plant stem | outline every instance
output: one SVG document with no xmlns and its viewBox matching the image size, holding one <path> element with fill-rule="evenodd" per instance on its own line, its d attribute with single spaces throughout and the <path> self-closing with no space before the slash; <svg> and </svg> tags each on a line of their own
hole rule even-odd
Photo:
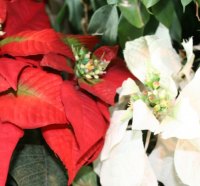
<svg viewBox="0 0 200 186">
<path fill-rule="evenodd" d="M 148 131 L 147 134 L 145 142 L 145 147 L 144 148 L 146 152 L 148 147 L 149 146 L 151 134 L 151 131 Z"/>
</svg>

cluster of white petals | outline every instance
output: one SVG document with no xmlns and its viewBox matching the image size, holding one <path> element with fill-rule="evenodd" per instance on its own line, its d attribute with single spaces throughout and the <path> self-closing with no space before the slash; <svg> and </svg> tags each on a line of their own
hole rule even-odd
<svg viewBox="0 0 200 186">
<path fill-rule="evenodd" d="M 126 43 L 124 54 L 125 60 L 129 69 L 138 80 L 138 81 L 128 78 L 117 91 L 119 95 L 119 103 L 116 105 L 112 115 L 110 127 L 107 132 L 103 149 L 98 160 L 95 164 L 95 170 L 99 175 L 102 186 L 154 186 L 158 185 L 157 180 L 161 181 L 166 186 L 183 186 L 185 185 L 196 186 L 200 185 L 200 178 L 198 174 L 200 170 L 200 69 L 195 73 L 191 70 L 194 59 L 192 38 L 182 43 L 187 59 L 185 66 L 182 65 L 182 60 L 172 46 L 170 37 L 167 29 L 162 24 L 154 35 L 145 36 Z M 148 157 L 144 147 L 142 136 L 142 130 L 147 130 L 157 136 L 157 145 Z M 159 89 L 154 89 L 146 91 L 148 75 L 154 78 L 154 74 L 159 75 Z M 146 97 L 152 94 L 157 96 L 155 103 L 146 101 Z M 124 108 L 118 107 L 123 103 L 129 106 Z M 162 108 L 163 103 L 163 99 L 168 106 Z M 144 89 L 148 95 L 144 94 Z"/>
</svg>

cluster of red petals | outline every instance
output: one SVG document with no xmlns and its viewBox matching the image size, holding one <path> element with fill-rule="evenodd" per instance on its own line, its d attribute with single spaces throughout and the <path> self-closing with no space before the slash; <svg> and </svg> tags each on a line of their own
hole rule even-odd
<svg viewBox="0 0 200 186">
<path fill-rule="evenodd" d="M 98 155 L 103 145 L 104 137 L 109 121 L 109 116 L 108 107 L 113 104 L 116 90 L 124 80 L 131 76 L 122 60 L 116 57 L 116 47 L 101 47 L 94 52 L 97 57 L 103 54 L 105 61 L 111 61 L 106 73 L 98 83 L 92 85 L 81 79 L 74 78 L 73 68 L 76 62 L 70 46 L 63 41 L 67 38 L 71 38 L 75 39 L 90 50 L 94 47 L 98 39 L 91 36 L 76 36 L 59 34 L 50 28 L 48 17 L 45 12 L 45 3 L 31 0 L 0 0 L 0 23 L 3 29 L 7 33 L 1 38 L 0 45 L 0 131 L 0 185 L 5 185 L 11 156 L 19 139 L 23 136 L 23 129 L 31 129 L 40 128 L 44 138 L 49 146 L 58 156 L 62 161 L 68 172 L 70 185 L 80 167 L 93 161 Z M 63 72 L 68 75 L 68 79 L 64 81 L 61 75 Z"/>
</svg>

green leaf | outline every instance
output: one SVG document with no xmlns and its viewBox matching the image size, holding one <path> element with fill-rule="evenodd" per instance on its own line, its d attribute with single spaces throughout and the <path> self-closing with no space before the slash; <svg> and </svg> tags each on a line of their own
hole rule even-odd
<svg viewBox="0 0 200 186">
<path fill-rule="evenodd" d="M 17 184 L 17 185 L 24 186 L 43 186 L 41 185 L 56 186 L 67 185 L 67 176 L 64 168 L 58 159 L 48 150 L 43 146 L 39 145 L 25 145 L 21 148 L 17 148 L 12 159 L 10 169 L 10 174 Z"/>
<path fill-rule="evenodd" d="M 142 2 L 145 6 L 146 8 L 150 8 L 151 7 L 160 1 L 161 0 L 142 0 Z"/>
<path fill-rule="evenodd" d="M 92 168 L 88 166 L 85 166 L 81 168 L 76 177 L 72 185 L 73 186 L 98 186 L 97 181 L 97 176 L 94 172 Z"/>
<path fill-rule="evenodd" d="M 119 23 L 118 29 L 118 33 L 119 41 L 121 47 L 124 48 L 126 41 L 132 40 L 137 38 L 143 35 L 144 28 L 137 28 L 132 25 L 122 16 L 121 17 Z"/>
<path fill-rule="evenodd" d="M 149 14 L 146 9 L 145 7 L 140 1 L 136 0 L 128 0 L 127 3 L 122 2 L 122 3 L 119 4 L 119 7 L 123 16 L 134 26 L 138 28 L 140 28 L 144 27 L 147 22 L 148 22 L 149 18 Z"/>
<path fill-rule="evenodd" d="M 118 23 L 119 19 L 117 10 L 116 6 L 110 5 L 105 5 L 97 10 L 93 15 L 90 21 L 88 31 L 89 29 L 89 33 L 99 35 L 103 35 L 102 40 L 109 44 L 113 44 L 116 42 L 117 36 Z"/>
<path fill-rule="evenodd" d="M 185 11 L 185 7 L 193 1 L 194 0 L 181 0 L 181 3 L 183 7 L 183 11 Z"/>
<path fill-rule="evenodd" d="M 172 24 L 170 28 L 169 27 L 170 34 L 173 40 L 178 41 L 179 43 L 183 41 L 181 41 L 182 39 L 182 31 L 181 24 L 178 18 L 176 13 L 174 12 L 172 20 Z"/>
<path fill-rule="evenodd" d="M 56 19 L 55 25 L 54 26 L 57 32 L 58 30 L 60 32 L 62 28 L 60 27 L 62 27 L 62 23 L 65 18 L 67 5 L 66 2 L 65 2 L 61 9 L 58 13 Z"/>
<path fill-rule="evenodd" d="M 107 0 L 107 3 L 110 4 L 116 4 L 120 1 L 118 0 Z"/>
<path fill-rule="evenodd" d="M 160 0 L 156 5 L 152 7 L 152 11 L 157 20 L 163 24 L 167 27 L 169 28 L 171 26 L 173 19 L 173 15 L 175 11 L 173 2 L 170 0 Z"/>
<path fill-rule="evenodd" d="M 94 11 L 103 6 L 106 5 L 106 0 L 90 0 L 90 3 L 93 10 Z"/>
<path fill-rule="evenodd" d="M 83 11 L 84 9 L 83 8 L 82 1 L 80 0 L 65 0 L 65 1 L 68 6 L 69 12 L 69 16 L 68 18 L 74 29 L 79 32 L 82 32 L 82 26 L 81 22 L 83 17 L 84 12 Z"/>
<path fill-rule="evenodd" d="M 144 34 L 142 35 L 149 35 L 154 34 L 159 24 L 159 23 L 155 18 L 153 15 L 151 17 L 150 15 L 150 20 L 149 21 L 145 26 L 144 30 Z"/>
</svg>

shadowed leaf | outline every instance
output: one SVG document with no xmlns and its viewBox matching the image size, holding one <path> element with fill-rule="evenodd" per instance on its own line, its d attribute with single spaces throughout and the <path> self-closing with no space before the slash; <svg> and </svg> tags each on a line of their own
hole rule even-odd
<svg viewBox="0 0 200 186">
<path fill-rule="evenodd" d="M 0 129 L 1 133 L 0 138 L 0 173 L 1 171 L 0 178 L 0 185 L 5 185 L 6 180 L 8 172 L 10 161 L 12 154 L 18 141 L 23 135 L 23 131 L 18 128 L 15 126 L 9 123 L 0 123 Z"/>
<path fill-rule="evenodd" d="M 17 185 L 24 186 L 40 186 L 44 185 L 53 186 L 65 186 L 67 183 L 67 176 L 64 169 L 61 164 L 52 153 L 51 153 L 44 147 L 40 145 L 26 145 L 22 147 L 24 148 L 19 148 L 16 150 L 11 163 L 10 172 L 11 175 L 14 179 L 17 184 Z"/>
</svg>

